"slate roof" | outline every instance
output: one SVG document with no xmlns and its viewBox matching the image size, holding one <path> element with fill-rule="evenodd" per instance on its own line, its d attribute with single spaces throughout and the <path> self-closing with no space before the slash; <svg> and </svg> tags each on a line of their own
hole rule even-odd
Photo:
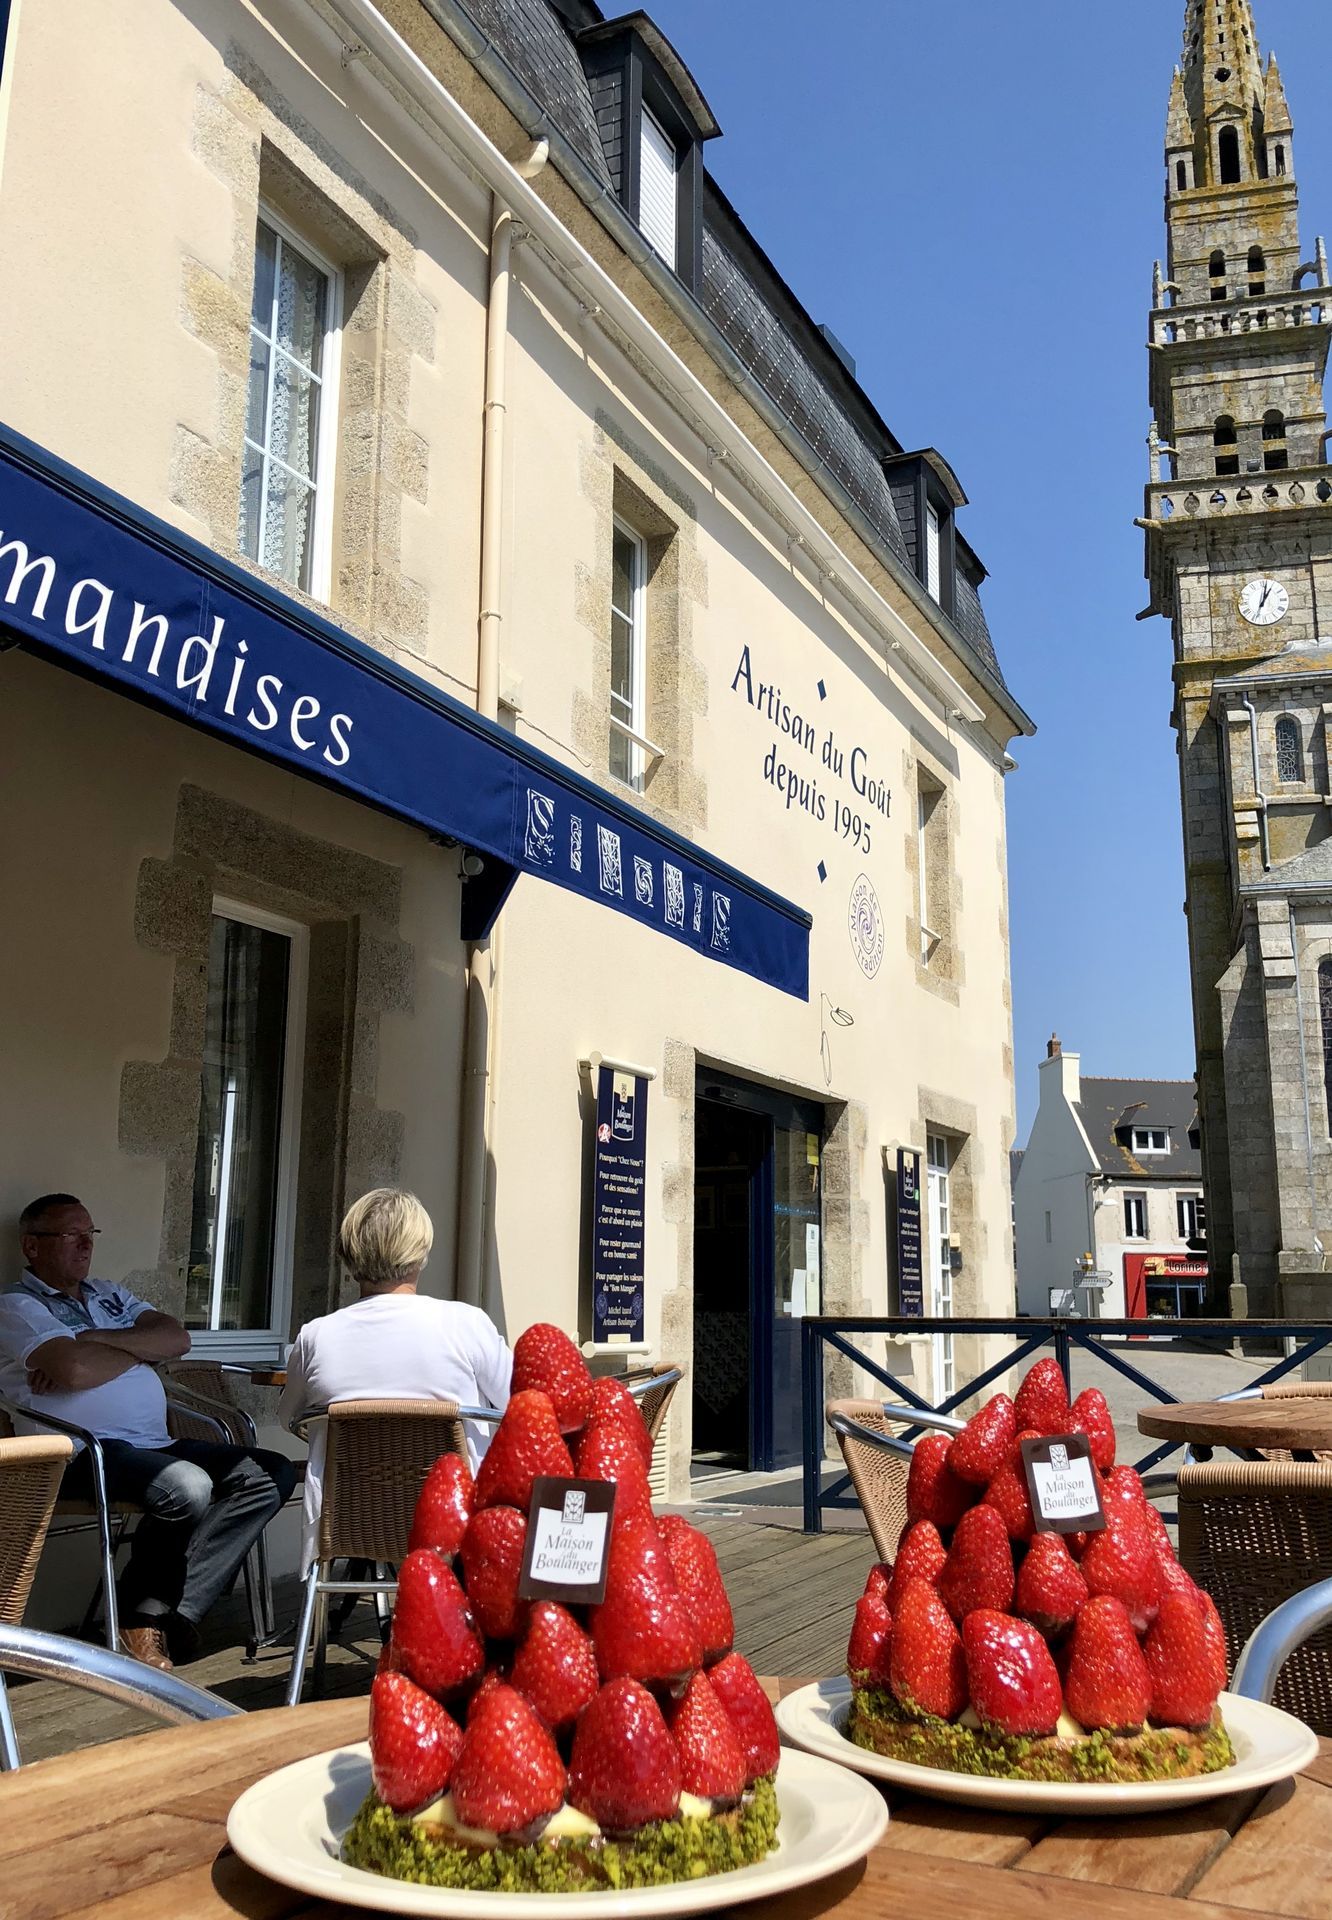
<svg viewBox="0 0 1332 1920">
<path fill-rule="evenodd" d="M 705 181 L 701 306 L 740 360 L 808 446 L 813 472 L 823 468 L 855 503 L 885 550 L 914 574 L 912 559 L 881 460 L 903 450 L 864 392 L 711 179 Z M 455 0 L 599 183 L 613 196 L 617 191 L 600 137 L 591 90 L 572 35 L 605 17 L 592 0 Z M 1002 686 L 1006 685 L 979 598 L 985 569 L 959 534 L 954 627 L 983 669 Z"/>
<path fill-rule="evenodd" d="M 1201 1149 L 1190 1145 L 1189 1132 L 1198 1126 L 1196 1084 L 1192 1081 L 1136 1080 L 1082 1076 L 1078 1113 L 1103 1173 L 1122 1181 L 1176 1183 L 1201 1182 Z M 1167 1127 L 1170 1135 L 1170 1152 L 1165 1155 L 1134 1156 L 1129 1145 L 1132 1127 Z"/>
</svg>

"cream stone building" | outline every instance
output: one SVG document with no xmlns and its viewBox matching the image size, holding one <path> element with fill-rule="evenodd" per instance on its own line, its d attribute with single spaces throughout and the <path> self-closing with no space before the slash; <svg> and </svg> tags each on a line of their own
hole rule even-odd
<svg viewBox="0 0 1332 1920">
<path fill-rule="evenodd" d="M 693 1454 L 767 1467 L 792 1458 L 799 1434 L 798 1322 L 805 1313 L 886 1314 L 899 1304 L 891 1199 L 900 1147 L 927 1157 L 926 1306 L 1005 1314 L 1013 1306 L 1007 1160 L 1014 1133 L 1004 804 L 1009 742 L 1032 728 L 1003 679 L 979 603 L 984 570 L 958 527 L 964 492 L 940 454 L 904 449 L 704 171 L 702 151 L 719 129 L 697 82 L 645 14 L 605 21 L 590 0 L 64 0 L 11 7 L 0 82 L 0 747 L 9 938 L 0 961 L 3 1213 L 49 1188 L 77 1190 L 103 1229 L 96 1267 L 188 1319 L 198 1352 L 264 1361 L 341 1296 L 333 1238 L 345 1202 L 380 1181 L 412 1186 L 435 1218 L 431 1287 L 485 1303 L 511 1339 L 536 1318 L 557 1318 L 613 1365 L 629 1350 L 688 1367 L 669 1425 L 669 1489 L 686 1493 Z M 646 1100 L 642 1299 L 617 1323 L 594 1272 L 593 1165 L 601 1062 Z M 925 1385 L 968 1357 L 925 1342 L 899 1350 Z"/>
</svg>

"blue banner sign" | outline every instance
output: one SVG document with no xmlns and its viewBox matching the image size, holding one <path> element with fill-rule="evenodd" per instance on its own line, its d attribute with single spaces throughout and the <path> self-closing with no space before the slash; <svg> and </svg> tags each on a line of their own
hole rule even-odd
<svg viewBox="0 0 1332 1920">
<path fill-rule="evenodd" d="M 594 900 L 714 960 L 805 1000 L 808 996 L 808 915 L 407 672 L 294 601 L 0 427 L 0 624 L 31 648 L 223 738 L 338 788 L 369 805 Z M 509 874 L 488 880 L 489 918 L 503 902 Z"/>
<path fill-rule="evenodd" d="M 920 1180 L 921 1154 L 900 1147 L 897 1152 L 897 1227 L 898 1311 L 901 1317 L 923 1317 L 925 1312 L 922 1255 Z"/>
<path fill-rule="evenodd" d="M 593 1340 L 598 1343 L 644 1339 L 644 1235 L 648 1080 L 601 1063 L 598 1074 L 594 1164 L 592 1258 Z"/>
</svg>

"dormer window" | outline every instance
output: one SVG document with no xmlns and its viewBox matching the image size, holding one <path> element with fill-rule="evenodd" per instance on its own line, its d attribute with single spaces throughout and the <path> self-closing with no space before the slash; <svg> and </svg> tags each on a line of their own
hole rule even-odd
<svg viewBox="0 0 1332 1920">
<path fill-rule="evenodd" d="M 1170 1150 L 1168 1129 L 1134 1127 L 1131 1131 L 1131 1151 L 1137 1155 L 1166 1155 Z"/>
<path fill-rule="evenodd" d="M 936 451 L 929 449 L 917 453 L 898 455 L 883 463 L 916 573 L 928 594 L 951 618 L 956 612 L 954 513 L 956 508 L 966 504 L 966 496 L 947 462 Z"/>
<path fill-rule="evenodd" d="M 623 208 L 656 256 L 694 292 L 700 290 L 702 246 L 702 144 L 721 130 L 681 58 L 646 14 L 638 12 L 594 25 L 577 35 L 611 185 Z"/>
</svg>

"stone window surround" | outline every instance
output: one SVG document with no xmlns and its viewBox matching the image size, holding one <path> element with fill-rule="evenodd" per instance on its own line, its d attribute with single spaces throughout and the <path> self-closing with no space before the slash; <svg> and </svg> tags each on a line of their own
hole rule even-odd
<svg viewBox="0 0 1332 1920">
<path fill-rule="evenodd" d="M 170 854 L 141 861 L 134 904 L 134 931 L 140 946 L 176 956 L 168 1054 L 158 1061 L 129 1060 L 121 1070 L 118 1132 L 121 1151 L 161 1158 L 165 1164 L 164 1210 L 157 1269 L 128 1279 L 166 1312 L 184 1312 L 207 1002 L 209 930 L 215 897 L 222 894 L 301 922 L 310 928 L 301 1143 L 292 1270 L 291 1330 L 340 1304 L 335 1233 L 349 1196 L 398 1180 L 405 1118 L 376 1104 L 379 1021 L 386 1012 L 412 1013 L 414 987 L 412 949 L 398 937 L 401 879 L 398 869 L 313 836 L 201 788 L 181 787 Z"/>
<path fill-rule="evenodd" d="M 646 685 L 646 734 L 662 751 L 662 759 L 645 764 L 642 793 L 615 781 L 619 794 L 686 837 L 694 837 L 707 826 L 707 781 L 694 756 L 694 720 L 708 711 L 708 684 L 704 667 L 694 651 L 694 610 L 707 604 L 706 564 L 699 551 L 696 506 L 651 454 L 634 444 L 617 418 L 598 409 L 592 441 L 584 446 L 580 467 L 581 491 L 594 509 L 593 563 L 574 562 L 576 618 L 589 637 L 582 686 L 574 682 L 570 737 L 582 762 L 610 782 L 610 655 L 613 525 L 618 518 L 639 534 L 645 543 Z"/>
<path fill-rule="evenodd" d="M 917 739 L 903 753 L 903 787 L 913 798 L 905 825 L 904 846 L 911 911 L 906 920 L 905 941 L 913 963 L 917 985 L 956 1006 L 966 978 L 961 936 L 962 884 L 957 868 L 956 849 L 960 843 L 957 784 L 952 772 Z M 924 793 L 934 796 L 926 830 L 925 860 L 920 857 L 919 796 Z M 937 938 L 926 958 L 924 944 L 926 926 Z M 922 863 L 929 900 L 921 901 Z"/>
<path fill-rule="evenodd" d="M 248 565 L 238 552 L 238 511 L 247 391 L 255 232 L 262 203 L 338 267 L 343 287 L 329 609 L 286 587 L 384 651 L 425 657 L 429 613 L 425 589 L 401 571 L 404 502 L 427 503 L 428 446 L 408 423 L 412 365 L 434 360 L 437 315 L 415 278 L 416 241 L 395 210 L 355 173 L 318 130 L 299 116 L 245 51 L 233 43 L 226 50 L 227 76 L 219 91 L 201 83 L 195 99 L 194 153 L 232 195 L 230 265 L 223 276 L 187 252 L 182 260 L 181 325 L 217 357 L 217 404 L 212 430 L 206 438 L 184 422 L 176 426 L 169 485 L 171 498 L 202 524 L 210 545 Z"/>
</svg>

